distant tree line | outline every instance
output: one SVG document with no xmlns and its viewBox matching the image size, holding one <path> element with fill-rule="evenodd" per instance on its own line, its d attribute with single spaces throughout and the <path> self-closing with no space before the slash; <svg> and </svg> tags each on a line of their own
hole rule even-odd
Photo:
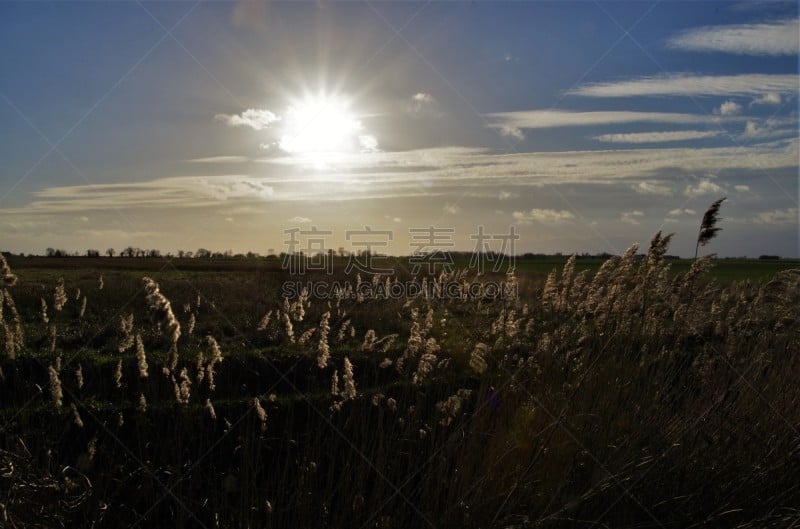
<svg viewBox="0 0 800 529">
<path fill-rule="evenodd" d="M 163 254 L 159 249 L 145 249 L 129 246 L 118 252 L 113 248 L 108 248 L 102 253 L 96 249 L 88 249 L 83 253 L 76 251 L 70 252 L 66 250 L 48 247 L 45 252 L 45 257 L 81 257 L 98 258 L 102 256 L 111 257 L 119 256 L 125 258 L 169 258 L 190 259 L 255 259 L 263 257 L 270 258 L 283 258 L 287 255 L 284 251 L 277 254 L 270 248 L 265 256 L 251 251 L 244 253 L 235 253 L 231 250 L 221 252 L 200 248 L 194 251 L 179 250 L 175 253 L 169 252 Z M 571 255 L 560 252 L 552 254 L 527 252 L 516 256 L 517 259 L 563 259 Z M 607 260 L 613 255 L 606 252 L 593 254 L 586 252 L 576 254 L 576 259 L 596 259 Z M 340 247 L 338 251 L 328 250 L 328 257 L 347 257 L 351 254 Z M 454 258 L 469 258 L 474 252 L 450 251 L 450 255 Z M 385 257 L 385 254 L 374 253 L 367 250 L 360 250 L 356 255 L 363 256 Z M 780 260 L 782 256 L 776 255 L 759 255 L 758 260 Z M 502 252 L 484 252 L 489 259 L 503 258 Z M 663 259 L 672 260 L 682 259 L 676 255 L 665 255 Z M 745 256 L 739 257 L 727 257 L 724 259 L 749 259 Z M 306 255 L 301 250 L 297 255 Z M 644 253 L 636 256 L 642 258 Z M 3 252 L 8 255 L 14 255 L 7 252 Z"/>
<path fill-rule="evenodd" d="M 195 252 L 191 251 L 179 250 L 174 254 L 171 252 L 163 253 L 158 249 L 146 249 L 129 246 L 118 252 L 113 248 L 109 248 L 103 253 L 96 249 L 87 249 L 85 253 L 77 252 L 69 252 L 63 249 L 57 249 L 49 247 L 45 250 L 45 257 L 81 257 L 98 258 L 104 255 L 108 257 L 113 257 L 118 256 L 124 258 L 160 258 L 164 257 L 169 258 L 199 258 L 218 259 L 229 258 L 252 259 L 261 257 L 261 255 L 252 251 L 244 253 L 234 253 L 231 249 L 223 252 L 209 250 L 204 248 L 200 248 Z"/>
</svg>

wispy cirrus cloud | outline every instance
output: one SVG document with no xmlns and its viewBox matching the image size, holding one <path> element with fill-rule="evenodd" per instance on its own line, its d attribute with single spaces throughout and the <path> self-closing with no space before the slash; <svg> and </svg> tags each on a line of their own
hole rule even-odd
<svg viewBox="0 0 800 529">
<path fill-rule="evenodd" d="M 244 156 L 226 155 L 222 155 L 218 156 L 214 156 L 197 158 L 189 159 L 185 160 L 186 162 L 195 163 L 214 164 L 219 163 L 241 163 L 249 161 L 249 158 Z"/>
<path fill-rule="evenodd" d="M 453 214 L 461 213 L 454 201 L 469 189 L 493 200 L 514 198 L 500 191 L 512 186 L 515 195 L 536 188 L 573 185 L 616 186 L 619 192 L 637 193 L 645 197 L 675 195 L 675 177 L 730 171 L 786 171 L 797 167 L 799 140 L 794 139 L 736 147 L 663 148 L 506 153 L 477 148 L 455 147 L 357 154 L 336 170 L 315 172 L 313 178 L 301 170 L 270 159 L 256 167 L 259 176 L 237 175 L 168 177 L 138 182 L 49 187 L 36 193 L 35 200 L 18 209 L 0 210 L 0 215 L 34 215 L 70 212 L 85 214 L 90 211 L 121 209 L 163 209 L 216 207 L 245 204 L 282 203 L 313 200 L 319 202 L 438 197 L 440 210 Z M 692 182 L 683 193 L 698 196 L 717 190 L 710 183 Z"/>
<path fill-rule="evenodd" d="M 231 127 L 248 127 L 258 131 L 262 130 L 268 127 L 273 123 L 281 119 L 278 115 L 268 110 L 251 108 L 244 111 L 239 114 L 215 114 L 214 120 L 225 124 Z"/>
<path fill-rule="evenodd" d="M 56 213 L 61 212 L 76 212 L 93 210 L 110 210 L 129 207 L 144 208 L 163 208 L 202 207 L 218 204 L 223 201 L 240 199 L 263 200 L 271 198 L 275 188 L 262 179 L 241 175 L 221 175 L 219 176 L 195 176 L 169 177 L 141 182 L 97 184 L 69 186 L 57 186 L 44 189 L 35 193 L 37 199 L 29 204 L 30 212 Z"/>
<path fill-rule="evenodd" d="M 588 111 L 584 112 L 563 110 L 528 110 L 520 111 L 485 114 L 490 126 L 507 135 L 516 135 L 513 131 L 523 129 L 538 129 L 562 127 L 607 125 L 635 123 L 705 124 L 713 123 L 718 117 L 696 114 L 661 112 L 615 111 Z"/>
<path fill-rule="evenodd" d="M 719 135 L 719 131 L 682 130 L 682 131 L 645 132 L 639 133 L 628 133 L 606 134 L 593 136 L 593 139 L 603 142 L 614 143 L 644 144 L 649 143 L 675 142 L 711 138 Z"/>
<path fill-rule="evenodd" d="M 566 94 L 575 96 L 615 98 L 620 97 L 654 96 L 761 96 L 767 93 L 798 94 L 798 79 L 796 74 L 748 74 L 726 75 L 699 75 L 683 73 L 673 73 L 654 76 L 647 76 L 626 80 L 588 84 L 567 90 Z"/>
<path fill-rule="evenodd" d="M 671 38 L 667 42 L 668 47 L 681 50 L 707 52 L 722 52 L 747 55 L 764 56 L 797 55 L 798 51 L 798 35 L 800 31 L 800 26 L 797 18 L 773 22 L 748 24 L 713 26 L 706 26 L 687 30 Z"/>
</svg>

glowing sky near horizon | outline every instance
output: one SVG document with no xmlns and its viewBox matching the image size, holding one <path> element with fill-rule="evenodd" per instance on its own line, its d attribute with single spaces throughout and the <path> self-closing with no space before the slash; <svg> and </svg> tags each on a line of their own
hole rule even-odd
<svg viewBox="0 0 800 529">
<path fill-rule="evenodd" d="M 516 252 L 621 252 L 633 242 L 645 244 L 656 230 L 676 233 L 670 254 L 692 255 L 701 214 L 710 203 L 725 195 L 720 234 L 707 249 L 728 256 L 775 254 L 798 258 L 798 8 L 796 2 L 737 2 L 311 3 L 243 2 L 0 3 L 0 250 L 41 254 L 47 247 L 77 250 L 133 247 L 179 250 L 283 251 L 288 228 L 331 230 L 328 247 L 349 247 L 345 232 L 370 227 L 395 233 L 387 250 L 398 255 L 412 251 L 409 229 L 432 226 L 453 229 L 454 249 L 471 250 L 478 225 L 490 233 L 519 232 Z"/>
</svg>

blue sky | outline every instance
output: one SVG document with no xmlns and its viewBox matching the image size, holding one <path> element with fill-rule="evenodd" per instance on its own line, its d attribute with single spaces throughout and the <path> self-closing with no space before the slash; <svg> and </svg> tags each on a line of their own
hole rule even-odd
<svg viewBox="0 0 800 529">
<path fill-rule="evenodd" d="M 722 233 L 708 249 L 723 255 L 798 254 L 798 15 L 796 2 L 629 2 L 264 3 L 248 2 L 1 2 L 0 11 L 0 248 L 40 254 L 47 246 L 76 249 L 136 246 L 171 251 L 205 248 L 240 251 L 283 251 L 286 228 L 331 230 L 326 246 L 347 248 L 346 231 L 368 227 L 393 230 L 392 253 L 409 253 L 409 229 L 433 226 L 454 229 L 453 247 L 469 251 L 479 224 L 489 233 L 507 233 L 512 225 L 520 235 L 517 252 L 621 252 L 633 242 L 646 243 L 655 231 L 676 232 L 672 252 L 691 256 L 700 217 L 710 203 L 724 195 Z"/>
</svg>

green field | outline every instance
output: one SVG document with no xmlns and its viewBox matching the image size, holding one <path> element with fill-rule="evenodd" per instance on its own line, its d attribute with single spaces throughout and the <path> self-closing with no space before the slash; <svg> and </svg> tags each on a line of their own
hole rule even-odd
<svg viewBox="0 0 800 529">
<path fill-rule="evenodd" d="M 10 258 L 3 272 L 0 385 L 0 523 L 13 527 L 468 527 L 686 527 L 699 522 L 708 527 L 785 527 L 800 518 L 800 389 L 799 262 L 783 260 L 666 260 L 656 244 L 643 259 L 630 254 L 606 263 L 598 259 L 519 258 L 514 275 L 462 272 L 423 278 L 428 295 L 387 297 L 280 298 L 286 281 L 358 283 L 339 260 L 330 276 L 320 272 L 291 277 L 275 259 Z M 402 262 L 393 262 L 399 281 L 423 287 L 422 277 L 412 277 Z M 508 286 L 506 296 L 488 295 L 494 283 Z M 442 293 L 448 283 L 463 286 L 460 296 Z"/>
</svg>

